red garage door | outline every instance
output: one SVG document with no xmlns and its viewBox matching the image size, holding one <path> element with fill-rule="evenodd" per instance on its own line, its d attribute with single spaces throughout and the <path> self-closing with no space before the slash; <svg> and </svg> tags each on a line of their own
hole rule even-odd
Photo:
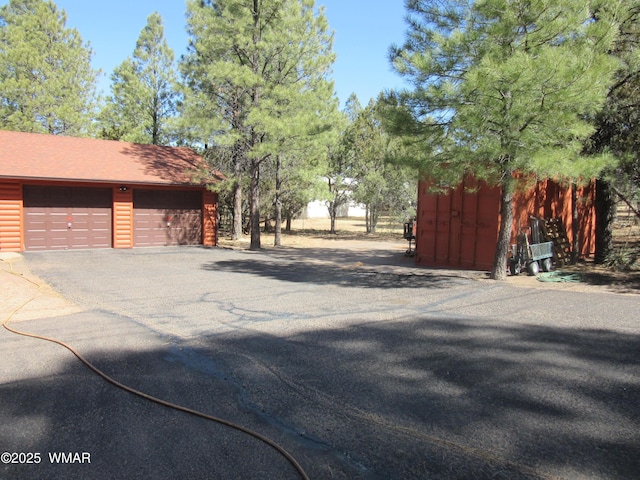
<svg viewBox="0 0 640 480">
<path fill-rule="evenodd" d="M 24 208 L 25 250 L 83 249 L 92 248 L 110 248 L 112 244 L 112 193 L 110 189 L 96 188 L 34 186 L 23 186 Z"/>
<path fill-rule="evenodd" d="M 165 190 L 141 190 L 137 189 L 133 191 L 134 213 L 134 246 L 138 247 L 149 246 L 198 245 L 202 243 L 202 192 L 190 190 L 181 191 Z"/>
</svg>

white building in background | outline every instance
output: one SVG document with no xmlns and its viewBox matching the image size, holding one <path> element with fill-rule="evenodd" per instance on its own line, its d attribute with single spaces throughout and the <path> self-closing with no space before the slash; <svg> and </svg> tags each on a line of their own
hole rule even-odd
<svg viewBox="0 0 640 480">
<path fill-rule="evenodd" d="M 329 212 L 326 201 L 315 200 L 315 201 L 309 203 L 302 212 L 299 218 L 303 219 L 318 218 L 329 218 Z M 351 202 L 341 206 L 338 210 L 338 218 L 353 217 L 365 217 L 366 213 L 366 209 L 364 205 Z"/>
</svg>

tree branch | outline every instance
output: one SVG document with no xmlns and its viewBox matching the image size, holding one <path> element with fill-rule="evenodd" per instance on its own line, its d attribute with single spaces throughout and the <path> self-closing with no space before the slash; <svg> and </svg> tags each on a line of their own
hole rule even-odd
<svg viewBox="0 0 640 480">
<path fill-rule="evenodd" d="M 621 193 L 615 186 L 611 185 L 611 188 L 616 195 L 625 203 L 626 203 L 635 215 L 639 218 L 640 218 L 640 210 L 639 210 Z"/>
</svg>

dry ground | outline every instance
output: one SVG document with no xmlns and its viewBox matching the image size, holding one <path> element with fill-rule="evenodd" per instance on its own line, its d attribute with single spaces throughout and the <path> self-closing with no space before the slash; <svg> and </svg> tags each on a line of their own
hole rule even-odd
<svg viewBox="0 0 640 480">
<path fill-rule="evenodd" d="M 636 260 L 629 270 L 621 271 L 606 267 L 595 265 L 591 262 L 585 262 L 573 268 L 583 273 L 591 284 L 613 287 L 620 291 L 630 293 L 640 293 L 640 220 L 628 209 L 623 206 L 618 208 L 617 218 L 614 223 L 613 236 L 614 249 L 619 252 L 629 252 L 635 256 Z"/>
<path fill-rule="evenodd" d="M 291 232 L 283 231 L 282 246 L 307 246 L 315 240 L 333 240 L 386 241 L 404 241 L 402 224 L 384 217 L 378 224 L 376 234 L 366 234 L 366 228 L 365 219 L 357 217 L 337 218 L 336 225 L 337 234 L 330 234 L 330 220 L 327 218 L 293 219 Z M 262 233 L 263 246 L 272 245 L 274 236 L 273 232 Z M 221 243 L 239 246 L 250 243 L 248 238 L 236 244 L 225 237 L 220 239 Z"/>
<path fill-rule="evenodd" d="M 400 253 L 406 250 L 408 243 L 403 237 L 403 224 L 385 218 L 380 221 L 375 234 L 366 234 L 365 218 L 338 218 L 336 225 L 337 234 L 330 234 L 330 219 L 297 219 L 292 223 L 292 232 L 282 232 L 282 246 L 293 248 L 335 248 L 360 250 L 367 248 L 376 249 L 389 249 Z M 556 285 L 554 286 L 573 290 L 582 289 L 588 290 L 594 287 L 617 293 L 640 294 L 640 260 L 628 271 L 617 271 L 611 268 L 594 265 L 592 261 L 588 260 L 575 266 L 563 267 L 562 272 L 579 273 L 583 281 L 578 285 Z M 640 254 L 640 225 L 634 218 L 619 215 L 614 227 L 614 243 L 617 248 L 634 250 Z M 249 238 L 246 237 L 239 241 L 233 241 L 226 237 L 220 237 L 219 242 L 220 246 L 228 248 L 249 248 Z M 517 277 L 511 277 L 509 281 L 519 285 L 530 287 L 543 286 L 533 277 L 521 275 Z M 263 248 L 272 248 L 274 239 L 273 233 L 263 233 L 261 239 Z M 552 285 L 543 284 L 548 287 Z"/>
</svg>

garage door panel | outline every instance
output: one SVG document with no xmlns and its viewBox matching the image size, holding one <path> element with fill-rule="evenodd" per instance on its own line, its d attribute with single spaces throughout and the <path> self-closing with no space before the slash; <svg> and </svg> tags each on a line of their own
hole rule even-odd
<svg viewBox="0 0 640 480">
<path fill-rule="evenodd" d="M 25 248 L 31 250 L 85 249 L 90 248 L 110 248 L 112 244 L 112 233 L 111 190 L 102 188 L 24 186 Z"/>
<path fill-rule="evenodd" d="M 197 191 L 134 190 L 134 246 L 140 247 L 149 246 L 198 245 L 202 243 L 202 193 Z"/>
<path fill-rule="evenodd" d="M 187 245 L 200 244 L 202 236 L 201 225 L 202 225 L 201 216 L 201 210 L 186 210 L 176 211 L 174 210 L 167 213 L 171 218 L 171 239 L 174 244 L 183 245 Z"/>
</svg>

